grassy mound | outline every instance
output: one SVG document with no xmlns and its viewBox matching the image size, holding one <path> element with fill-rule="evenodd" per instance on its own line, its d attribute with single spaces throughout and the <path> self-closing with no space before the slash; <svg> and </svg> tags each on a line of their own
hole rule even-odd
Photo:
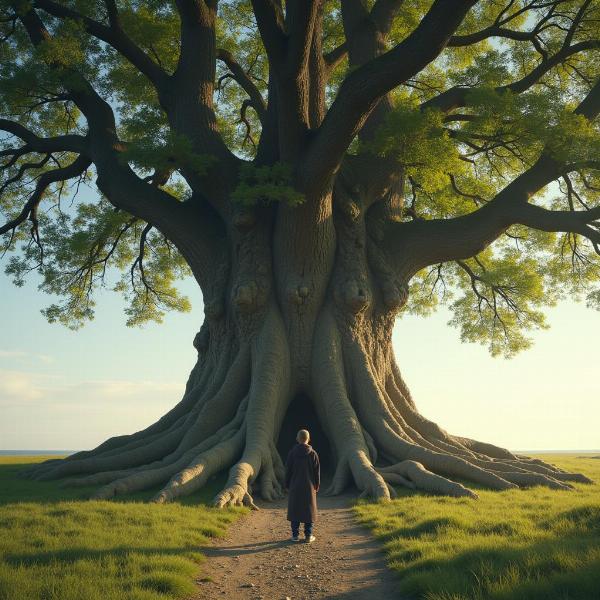
<svg viewBox="0 0 600 600">
<path fill-rule="evenodd" d="M 110 502 L 84 500 L 91 490 L 81 489 L 74 490 L 62 489 L 57 482 L 42 483 L 19 479 L 16 473 L 28 464 L 43 460 L 48 457 L 0 456 L 0 600 L 172 600 L 189 596 L 194 590 L 194 578 L 200 571 L 201 549 L 212 537 L 221 535 L 229 524 L 247 509 L 217 510 L 204 504 L 222 487 L 223 481 L 216 481 L 201 493 L 187 498 L 180 503 L 161 505 L 143 503 L 154 491 Z"/>
<path fill-rule="evenodd" d="M 577 486 L 576 492 L 551 491 L 545 488 L 499 492 L 479 491 L 479 500 L 444 498 L 398 489 L 399 499 L 387 504 L 359 503 L 355 509 L 359 519 L 373 529 L 376 535 L 383 539 L 390 566 L 401 578 L 401 592 L 409 597 L 425 600 L 585 600 L 600 599 L 600 484 Z M 544 456 L 543 459 L 569 470 L 583 473 L 600 482 L 600 464 L 591 457 L 570 455 Z"/>
</svg>

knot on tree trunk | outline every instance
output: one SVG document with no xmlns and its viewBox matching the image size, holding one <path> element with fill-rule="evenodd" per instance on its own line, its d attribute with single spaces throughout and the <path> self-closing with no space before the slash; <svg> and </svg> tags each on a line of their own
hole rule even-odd
<svg viewBox="0 0 600 600">
<path fill-rule="evenodd" d="M 246 314 L 257 311 L 262 306 L 265 304 L 267 297 L 267 293 L 264 287 L 260 285 L 258 281 L 252 280 L 245 283 L 238 285 L 234 294 L 233 301 L 238 310 L 241 314 Z"/>
<path fill-rule="evenodd" d="M 298 306 L 304 303 L 308 297 L 310 292 L 308 287 L 305 285 L 301 285 L 299 286 L 290 287 L 287 292 L 287 298 L 290 303 Z"/>
<path fill-rule="evenodd" d="M 371 296 L 367 282 L 354 279 L 350 279 L 341 285 L 338 294 L 338 299 L 354 314 L 364 311 L 371 304 Z"/>
<path fill-rule="evenodd" d="M 203 325 L 194 338 L 193 345 L 199 353 L 206 351 L 207 350 L 210 337 L 210 334 L 207 327 Z"/>
</svg>

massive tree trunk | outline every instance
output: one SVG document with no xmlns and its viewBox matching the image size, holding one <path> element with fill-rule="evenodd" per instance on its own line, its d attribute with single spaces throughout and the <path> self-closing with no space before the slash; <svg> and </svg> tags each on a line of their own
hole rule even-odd
<svg viewBox="0 0 600 600">
<path fill-rule="evenodd" d="M 81 27 L 123 55 L 151 83 L 171 134 L 184 140 L 193 156 L 168 156 L 168 170 L 142 178 L 129 165 L 112 108 L 82 75 L 70 68 L 63 86 L 90 126 L 87 135 L 42 138 L 5 119 L 2 126 L 42 153 L 55 148 L 81 154 L 70 167 L 47 172 L 19 215 L 0 229 L 4 234 L 30 218 L 35 228 L 37 207 L 48 185 L 79 175 L 93 162 L 100 190 L 113 206 L 159 230 L 186 258 L 204 294 L 205 320 L 193 343 L 199 354 L 181 402 L 155 424 L 134 434 L 110 439 L 96 449 L 37 466 L 29 473 L 40 480 L 67 477 L 72 485 L 98 485 L 98 498 L 163 486 L 154 498 L 161 503 L 198 489 L 214 474 L 228 468 L 229 480 L 214 501 L 220 506 L 252 503 L 252 492 L 268 500 L 282 495 L 283 469 L 277 442 L 283 423 L 299 429 L 314 412 L 332 450 L 322 463 L 334 472 L 330 491 L 337 494 L 352 482 L 363 494 L 388 499 L 398 484 L 456 496 L 476 496 L 454 478 L 499 490 L 539 484 L 562 490 L 586 478 L 486 443 L 451 435 L 419 413 L 395 362 L 391 342 L 394 319 L 408 301 L 409 279 L 423 267 L 474 257 L 515 223 L 541 230 L 571 232 L 586 236 L 600 254 L 599 209 L 568 211 L 547 210 L 529 203 L 531 196 L 578 164 L 559 161 L 545 145 L 533 163 L 475 211 L 446 218 L 420 218 L 414 207 L 403 212 L 404 161 L 370 154 L 366 146 L 392 109 L 391 91 L 407 83 L 436 59 L 448 44 L 469 45 L 467 38 L 484 39 L 506 28 L 487 27 L 473 37 L 454 35 L 475 1 L 435 0 L 415 28 L 389 49 L 387 38 L 402 1 L 340 1 L 345 42 L 323 56 L 323 2 L 252 0 L 253 12 L 269 65 L 265 96 L 227 50 L 217 49 L 217 1 L 177 0 L 181 36 L 177 66 L 169 73 L 134 43 L 120 23 L 117 3 L 108 3 L 108 24 L 85 17 Z M 219 131 L 214 103 L 216 58 L 225 62 L 249 97 L 241 109 L 254 108 L 262 127 L 255 159 L 246 162 L 229 149 Z M 245 198 L 252 208 L 241 205 L 238 192 L 246 169 L 276 169 L 289 167 L 290 181 L 271 198 Z M 37 12 L 78 20 L 78 13 L 52 2 L 38 2 L 15 13 L 35 47 L 53 38 Z M 581 16 L 578 12 L 559 52 L 545 58 L 526 78 L 497 88 L 496 93 L 524 91 L 582 46 L 570 45 Z M 468 87 L 454 86 L 420 105 L 420 110 L 437 109 L 452 119 L 452 110 L 469 107 Z M 600 80 L 574 110 L 573 116 L 591 121 L 600 114 Z M 183 201 L 162 188 L 173 168 L 186 181 L 191 194 Z M 328 107 L 332 72 L 346 54 L 349 68 Z M 290 189 L 304 200 L 297 207 L 287 203 Z M 457 114 L 456 121 L 476 119 L 475 114 Z M 61 63 L 48 58 L 48 68 L 62 69 Z M 552 2 L 538 29 L 556 9 Z M 500 11 L 496 24 L 514 3 Z"/>
<path fill-rule="evenodd" d="M 419 413 L 394 360 L 391 336 L 395 316 L 408 300 L 407 282 L 397 278 L 377 240 L 384 214 L 380 205 L 368 211 L 360 193 L 354 195 L 341 174 L 327 200 L 295 208 L 279 207 L 274 220 L 242 208 L 234 215 L 229 258 L 215 270 L 223 275 L 213 283 L 211 295 L 205 297 L 205 320 L 193 343 L 199 354 L 181 402 L 149 428 L 131 435 L 112 438 L 94 450 L 40 465 L 30 473 L 37 479 L 68 477 L 71 485 L 98 485 L 97 499 L 162 486 L 154 500 L 164 502 L 200 489 L 213 474 L 229 468 L 228 483 L 215 499 L 217 506 L 252 504 L 254 490 L 267 500 L 283 496 L 283 465 L 277 445 L 280 429 L 294 398 L 292 429 L 305 426 L 313 410 L 332 450 L 323 463 L 334 474 L 329 492 L 338 494 L 353 482 L 361 493 L 380 499 L 394 495 L 393 485 L 403 485 L 455 496 L 477 496 L 455 478 L 499 490 L 537 484 L 568 490 L 570 481 L 587 481 L 582 475 L 568 473 L 541 461 L 515 455 L 493 445 L 451 435 Z"/>
</svg>

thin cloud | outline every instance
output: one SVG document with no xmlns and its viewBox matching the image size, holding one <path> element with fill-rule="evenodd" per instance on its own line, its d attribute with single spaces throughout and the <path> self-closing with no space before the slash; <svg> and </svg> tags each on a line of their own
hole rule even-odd
<svg viewBox="0 0 600 600">
<path fill-rule="evenodd" d="M 147 380 L 85 379 L 74 380 L 64 375 L 0 369 L 0 448 L 68 448 L 85 449 L 93 447 L 110 437 L 136 431 L 154 422 L 181 399 L 185 385 L 181 383 Z"/>
<path fill-rule="evenodd" d="M 40 384 L 32 374 L 23 372 L 0 370 L 0 403 L 15 401 L 30 401 L 40 399 L 43 395 L 43 390 Z"/>
<path fill-rule="evenodd" d="M 53 357 L 43 354 L 31 353 L 19 350 L 0 350 L 0 359 L 16 359 L 20 361 L 27 360 L 32 360 L 42 362 L 48 364 L 53 362 Z"/>
<path fill-rule="evenodd" d="M 177 401 L 185 386 L 180 382 L 166 382 L 147 380 L 68 380 L 64 375 L 54 375 L 23 371 L 0 369 L 0 407 L 34 401 L 39 406 L 91 405 L 97 403 L 100 407 L 108 402 L 112 403 L 127 402 L 161 403 L 166 400 Z"/>
</svg>

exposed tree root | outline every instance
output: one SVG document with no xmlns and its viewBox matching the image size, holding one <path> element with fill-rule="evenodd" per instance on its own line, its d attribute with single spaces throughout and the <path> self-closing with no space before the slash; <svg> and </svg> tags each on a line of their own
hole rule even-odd
<svg viewBox="0 0 600 600">
<path fill-rule="evenodd" d="M 87 460 L 98 457 L 104 460 L 119 455 L 120 465 L 127 460 L 126 452 L 140 450 L 145 460 L 152 459 L 151 451 L 146 455 L 147 448 L 158 440 L 166 438 L 172 432 L 175 440 L 185 425 L 199 408 L 211 389 L 210 385 L 222 382 L 230 362 L 231 341 L 224 345 L 224 351 L 217 365 L 210 361 L 206 363 L 199 360 L 193 369 L 188 380 L 183 398 L 176 406 L 154 423 L 145 429 L 135 433 L 111 438 L 92 450 L 78 452 L 63 459 L 46 461 L 23 472 L 24 477 L 36 479 L 53 479 L 75 474 L 101 470 L 106 463 L 97 464 Z M 66 466 L 76 462 L 76 467 Z M 62 467 L 58 470 L 53 469 L 58 465 Z"/>
<path fill-rule="evenodd" d="M 164 503 L 180 496 L 189 494 L 201 488 L 208 479 L 220 469 L 223 464 L 230 464 L 242 450 L 245 430 L 239 429 L 233 436 L 220 442 L 208 450 L 198 455 L 186 468 L 171 479 L 167 485 L 154 498 L 155 502 Z"/>
<path fill-rule="evenodd" d="M 221 346 L 222 354 L 207 350 L 204 360 L 195 367 L 181 402 L 157 423 L 135 434 L 111 439 L 92 451 L 79 453 L 65 460 L 48 461 L 29 471 L 28 476 L 41 480 L 68 477 L 65 486 L 100 486 L 93 497 L 102 499 L 163 486 L 153 500 L 165 503 L 198 490 L 215 474 L 229 467 L 228 483 L 213 501 L 219 507 L 245 505 L 256 509 L 252 494 L 256 492 L 269 501 L 284 497 L 285 469 L 275 444 L 292 392 L 290 350 L 281 314 L 274 305 L 267 305 L 256 333 L 240 345 L 230 341 Z M 357 314 L 357 328 L 342 332 L 334 310 L 330 305 L 321 312 L 315 327 L 311 358 L 309 391 L 319 419 L 332 445 L 336 470 L 326 494 L 338 494 L 353 483 L 362 495 L 385 501 L 396 496 L 394 485 L 457 497 L 476 498 L 477 494 L 454 478 L 499 490 L 541 485 L 558 490 L 572 490 L 571 482 L 587 483 L 591 480 L 580 474 L 567 472 L 541 460 L 517 455 L 488 443 L 452 435 L 419 413 L 393 359 L 388 340 L 365 334 L 364 316 Z"/>
<path fill-rule="evenodd" d="M 316 327 L 313 357 L 313 380 L 314 392 L 319 400 L 316 404 L 319 417 L 330 434 L 337 460 L 337 466 L 331 486 L 326 490 L 326 494 L 337 494 L 347 487 L 351 476 L 360 491 L 375 498 L 390 499 L 390 492 L 386 483 L 373 467 L 373 450 L 369 451 L 369 445 L 374 444 L 371 436 L 365 437 L 364 430 L 349 400 L 343 366 L 341 339 L 331 312 L 325 310 Z"/>
<path fill-rule="evenodd" d="M 272 309 L 268 313 L 260 333 L 254 341 L 252 349 L 252 382 L 250 387 L 245 446 L 242 457 L 230 470 L 229 477 L 224 490 L 215 497 L 214 502 L 217 507 L 232 506 L 244 504 L 253 506 L 250 487 L 259 475 L 261 468 L 265 466 L 266 478 L 263 488 L 267 494 L 274 494 L 278 492 L 272 455 L 273 444 L 279 430 L 289 396 L 290 376 L 290 362 L 288 345 L 280 313 Z"/>
<path fill-rule="evenodd" d="M 464 497 L 477 498 L 477 494 L 460 484 L 438 475 L 427 470 L 421 463 L 414 461 L 406 460 L 387 467 L 380 468 L 379 471 L 387 482 L 405 486 L 413 489 L 417 488 L 426 491 L 456 497 Z"/>
</svg>

